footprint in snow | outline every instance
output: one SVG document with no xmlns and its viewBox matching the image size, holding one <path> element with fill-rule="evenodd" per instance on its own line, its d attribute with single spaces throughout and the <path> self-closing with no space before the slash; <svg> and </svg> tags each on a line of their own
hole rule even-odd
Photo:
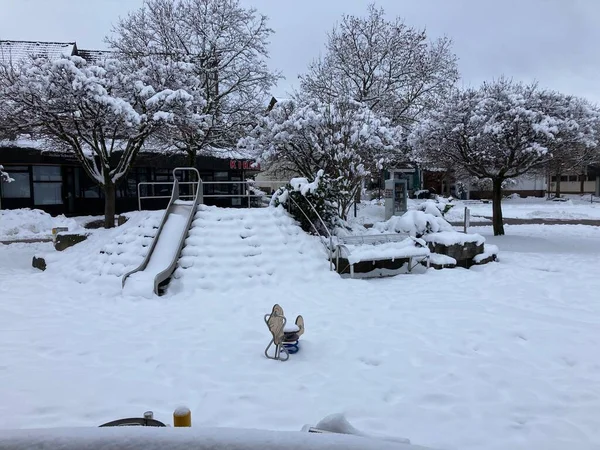
<svg viewBox="0 0 600 450">
<path fill-rule="evenodd" d="M 382 363 L 383 362 L 379 359 L 374 357 L 368 356 L 366 357 L 360 357 L 359 360 L 364 364 L 370 366 L 376 367 L 381 365 Z"/>
</svg>

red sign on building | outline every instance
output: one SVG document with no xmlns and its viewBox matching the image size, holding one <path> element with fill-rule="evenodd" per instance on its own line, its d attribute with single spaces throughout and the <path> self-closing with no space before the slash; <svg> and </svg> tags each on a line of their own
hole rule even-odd
<svg viewBox="0 0 600 450">
<path fill-rule="evenodd" d="M 230 170 L 253 170 L 260 171 L 260 164 L 253 161 L 247 161 L 249 160 L 244 161 L 240 160 L 230 160 L 229 164 Z"/>
</svg>

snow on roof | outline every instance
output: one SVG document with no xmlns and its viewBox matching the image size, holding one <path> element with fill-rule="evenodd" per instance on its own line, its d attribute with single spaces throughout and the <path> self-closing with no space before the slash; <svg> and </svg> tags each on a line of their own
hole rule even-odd
<svg viewBox="0 0 600 450">
<path fill-rule="evenodd" d="M 203 156 L 209 156 L 222 159 L 249 160 L 254 160 L 255 158 L 252 154 L 243 150 L 232 148 L 225 148 L 207 147 L 198 153 Z M 50 150 L 48 141 L 40 139 L 33 139 L 27 136 L 20 136 L 16 139 L 12 140 L 4 139 L 0 139 L 0 148 L 13 148 L 34 149 L 44 151 Z M 150 153 L 163 154 L 181 151 L 174 147 L 170 148 L 158 145 L 156 142 L 146 142 L 142 149 L 142 153 Z M 52 148 L 53 151 L 60 151 L 56 148 Z M 126 142 L 120 142 L 122 146 Z"/>
<path fill-rule="evenodd" d="M 43 150 L 46 143 L 42 140 L 31 139 L 31 138 L 25 136 L 21 136 L 16 139 L 0 139 L 0 148 L 5 147 L 13 148 L 36 149 Z"/>
<path fill-rule="evenodd" d="M 22 41 L 0 40 L 0 61 L 17 63 L 31 57 L 37 57 L 44 56 L 52 59 L 56 59 L 65 56 L 71 56 L 77 53 L 76 42 L 50 42 L 28 41 Z"/>
<path fill-rule="evenodd" d="M 86 60 L 88 63 L 95 64 L 99 62 L 114 52 L 103 50 L 86 50 L 80 49 L 82 50 L 77 50 L 77 55 Z"/>
</svg>

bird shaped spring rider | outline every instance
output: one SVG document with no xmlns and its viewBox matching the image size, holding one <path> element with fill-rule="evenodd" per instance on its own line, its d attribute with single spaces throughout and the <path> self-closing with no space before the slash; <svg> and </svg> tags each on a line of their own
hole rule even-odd
<svg viewBox="0 0 600 450">
<path fill-rule="evenodd" d="M 300 337 L 304 332 L 304 320 L 301 315 L 297 316 L 294 324 L 288 324 L 281 305 L 275 304 L 270 314 L 264 315 L 264 320 L 272 335 L 272 338 L 264 352 L 267 358 L 283 361 L 287 361 L 290 354 L 296 354 L 299 350 L 299 341 Z M 270 348 L 274 346 L 274 351 L 270 353 Z"/>
</svg>

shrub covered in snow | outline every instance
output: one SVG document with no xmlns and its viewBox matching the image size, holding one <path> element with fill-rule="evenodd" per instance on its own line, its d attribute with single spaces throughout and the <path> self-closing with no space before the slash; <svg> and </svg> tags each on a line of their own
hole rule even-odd
<svg viewBox="0 0 600 450">
<path fill-rule="evenodd" d="M 80 227 L 75 220 L 62 216 L 53 217 L 43 211 L 35 209 L 23 208 L 25 209 L 7 210 L 0 211 L 0 239 L 10 240 L 21 239 L 41 238 L 50 236 L 52 228 L 57 227 L 67 227 L 71 232 Z"/>
<path fill-rule="evenodd" d="M 394 233 L 407 233 L 414 237 L 420 237 L 426 234 L 448 231 L 454 231 L 452 226 L 445 220 L 441 217 L 441 213 L 435 208 L 438 212 L 439 216 L 422 211 L 412 210 L 401 216 L 395 216 L 385 222 L 381 222 L 374 225 L 374 228 L 381 232 Z"/>
<path fill-rule="evenodd" d="M 444 217 L 446 213 L 450 211 L 455 205 L 451 203 L 450 204 L 451 200 L 441 198 L 436 199 L 438 200 L 428 200 L 417 206 L 417 210 L 430 214 L 437 217 Z"/>
<path fill-rule="evenodd" d="M 335 198 L 335 192 L 338 188 L 337 183 L 320 170 L 312 182 L 309 182 L 307 178 L 294 178 L 285 186 L 278 189 L 273 195 L 271 205 L 275 206 L 282 205 L 301 225 L 304 231 L 323 235 L 327 234 L 321 219 L 329 230 L 334 228 L 339 221 L 338 205 L 330 199 Z"/>
</svg>

